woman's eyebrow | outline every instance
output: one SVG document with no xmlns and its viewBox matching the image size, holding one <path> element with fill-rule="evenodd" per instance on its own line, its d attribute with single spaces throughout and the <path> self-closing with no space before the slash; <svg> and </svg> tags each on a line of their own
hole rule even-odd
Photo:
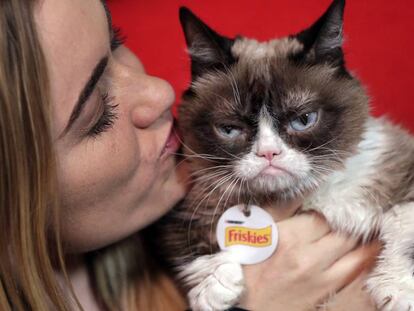
<svg viewBox="0 0 414 311">
<path fill-rule="evenodd" d="M 112 17 L 107 4 L 106 1 L 107 0 L 101 0 L 101 2 L 104 8 L 106 14 L 107 20 L 108 25 L 109 29 L 110 36 L 112 36 L 113 31 L 112 26 Z"/>
<path fill-rule="evenodd" d="M 79 117 L 88 99 L 91 95 L 95 89 L 96 85 L 105 71 L 108 63 L 108 56 L 104 56 L 98 63 L 95 67 L 88 81 L 83 89 L 80 94 L 77 102 L 72 112 L 68 122 L 63 132 L 60 137 L 64 136 L 70 129 L 73 124 Z"/>
</svg>

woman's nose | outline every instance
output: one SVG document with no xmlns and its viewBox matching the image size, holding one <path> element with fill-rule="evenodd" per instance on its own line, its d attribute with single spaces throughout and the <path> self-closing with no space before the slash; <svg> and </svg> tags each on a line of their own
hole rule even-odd
<svg viewBox="0 0 414 311">
<path fill-rule="evenodd" d="M 170 110 L 171 107 L 174 102 L 175 97 L 173 89 L 168 82 L 159 78 L 146 75 L 143 79 L 146 81 L 140 81 L 137 83 L 142 83 L 139 91 L 136 95 L 131 110 L 132 121 L 137 128 L 146 128 L 156 123 L 156 121 L 162 117 L 164 113 Z"/>
</svg>

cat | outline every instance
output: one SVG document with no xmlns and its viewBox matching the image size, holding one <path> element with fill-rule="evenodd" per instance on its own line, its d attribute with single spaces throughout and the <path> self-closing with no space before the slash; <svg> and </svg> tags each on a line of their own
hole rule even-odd
<svg viewBox="0 0 414 311">
<path fill-rule="evenodd" d="M 273 202 L 287 202 L 299 198 L 303 200 L 302 211 L 313 210 L 323 214 L 333 229 L 367 241 L 376 235 L 384 244 L 378 262 L 367 281 L 367 287 L 378 307 L 382 306 L 387 310 L 414 310 L 414 138 L 407 132 L 384 118 L 375 118 L 369 115 L 369 99 L 363 86 L 346 68 L 342 49 L 344 0 L 334 0 L 325 13 L 310 27 L 295 35 L 263 42 L 244 37 L 228 38 L 218 34 L 186 8 L 180 8 L 180 19 L 191 59 L 191 85 L 184 94 L 179 110 L 179 128 L 183 139 L 184 151 L 194 177 L 193 187 L 182 203 L 173 209 L 164 221 L 161 240 L 165 258 L 174 268 L 187 293 L 192 310 L 224 310 L 236 304 L 244 290 L 242 268 L 230 254 L 219 250 L 214 233 L 218 218 L 229 207 L 252 200 L 260 206 Z"/>
</svg>

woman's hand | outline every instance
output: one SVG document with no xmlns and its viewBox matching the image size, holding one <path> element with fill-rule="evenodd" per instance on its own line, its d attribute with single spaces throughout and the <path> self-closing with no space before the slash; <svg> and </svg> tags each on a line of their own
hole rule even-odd
<svg viewBox="0 0 414 311">
<path fill-rule="evenodd" d="M 378 242 L 369 245 L 356 248 L 358 240 L 332 233 L 329 227 L 322 217 L 312 214 L 301 214 L 278 223 L 280 238 L 278 248 L 273 256 L 263 263 L 244 267 L 246 287 L 246 293 L 241 302 L 240 306 L 254 311 L 277 310 L 300 311 L 313 310 L 328 297 L 344 288 L 373 263 L 380 247 Z"/>
</svg>

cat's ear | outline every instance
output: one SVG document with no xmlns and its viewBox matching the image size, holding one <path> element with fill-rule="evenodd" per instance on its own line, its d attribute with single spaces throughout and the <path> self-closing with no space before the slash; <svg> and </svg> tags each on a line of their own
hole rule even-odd
<svg viewBox="0 0 414 311">
<path fill-rule="evenodd" d="M 231 50 L 234 40 L 220 35 L 204 23 L 188 9 L 182 6 L 179 11 L 180 20 L 184 33 L 187 45 L 191 58 L 191 68 L 193 80 L 204 72 L 208 70 L 225 67 L 234 62 Z"/>
<path fill-rule="evenodd" d="M 305 52 L 308 59 L 317 62 L 329 62 L 335 65 L 343 65 L 344 62 L 342 46 L 343 40 L 343 19 L 345 3 L 345 0 L 334 0 L 325 13 L 309 28 L 299 33 L 296 37 L 299 41 L 303 43 Z"/>
</svg>

